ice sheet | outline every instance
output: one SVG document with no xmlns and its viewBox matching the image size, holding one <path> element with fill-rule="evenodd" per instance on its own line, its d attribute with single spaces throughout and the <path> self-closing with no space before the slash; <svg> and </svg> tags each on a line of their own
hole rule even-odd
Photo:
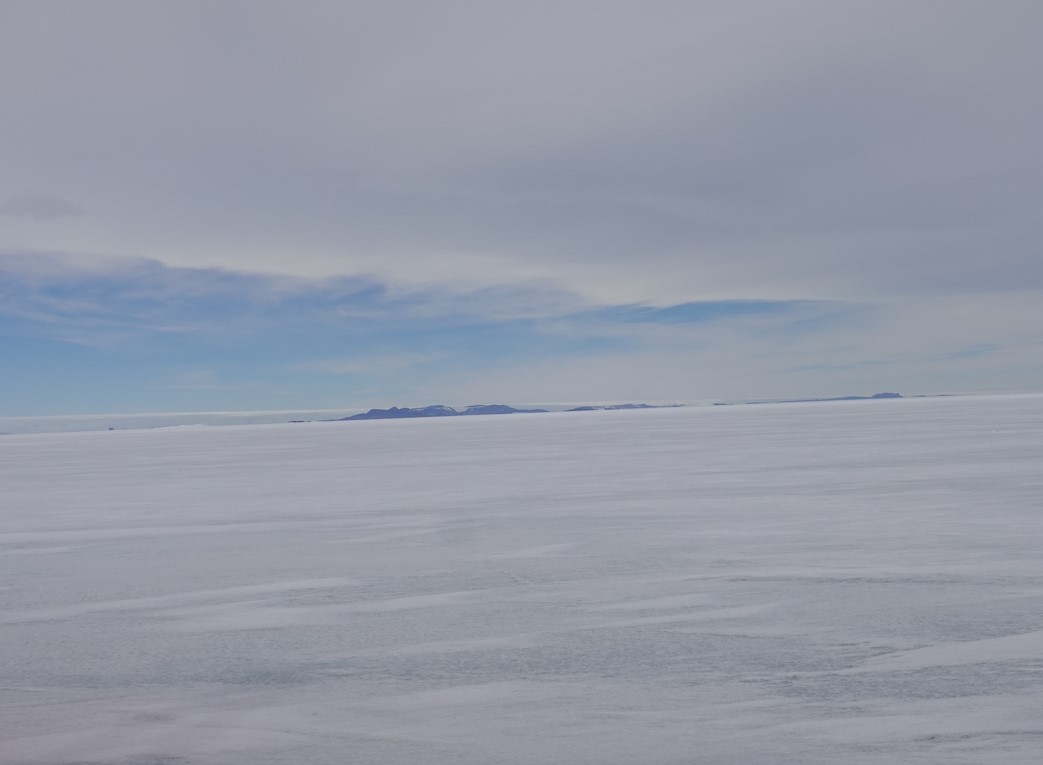
<svg viewBox="0 0 1043 765">
<path fill-rule="evenodd" d="M 199 765 L 310 764 L 733 763 L 1039 763 L 1043 749 L 1043 397 L 1019 396 L 806 404 L 5 436 L 0 447 L 0 762 L 40 765 Z"/>
</svg>

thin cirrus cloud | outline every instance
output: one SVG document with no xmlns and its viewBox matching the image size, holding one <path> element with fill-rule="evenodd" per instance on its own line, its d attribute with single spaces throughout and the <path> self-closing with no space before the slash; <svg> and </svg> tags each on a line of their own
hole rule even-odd
<svg viewBox="0 0 1043 765">
<path fill-rule="evenodd" d="M 124 329 L 145 342 L 160 334 L 195 336 L 217 343 L 232 343 L 280 334 L 337 332 L 366 339 L 382 332 L 429 332 L 459 328 L 538 326 L 548 332 L 555 322 L 571 322 L 587 326 L 616 326 L 622 336 L 628 326 L 647 324 L 671 325 L 780 313 L 796 309 L 802 302 L 724 301 L 687 304 L 660 308 L 643 305 L 593 305 L 580 297 L 546 285 L 528 284 L 462 289 L 442 285 L 410 289 L 391 286 L 369 276 L 309 278 L 171 266 L 143 258 L 83 258 L 54 253 L 0 253 L 0 273 L 3 287 L 0 316 L 36 327 L 41 334 L 57 334 L 85 324 L 118 328 L 114 343 L 131 343 Z M 109 338 L 100 330 L 84 334 L 82 344 L 104 346 Z"/>
<path fill-rule="evenodd" d="M 1035 97 L 1043 7 L 1033 0 L 847 3 L 824 0 L 715 2 L 576 0 L 506 4 L 459 0 L 440 3 L 135 2 L 112 0 L 60 6 L 13 0 L 0 27 L 0 82 L 9 116 L 0 146 L 0 250 L 22 259 L 16 276 L 3 276 L 9 338 L 43 338 L 117 356 L 131 369 L 147 337 L 178 345 L 184 368 L 212 370 L 214 380 L 247 376 L 258 391 L 269 378 L 271 406 L 308 405 L 291 397 L 362 397 L 361 372 L 303 388 L 271 369 L 362 369 L 372 359 L 368 391 L 407 383 L 416 394 L 517 391 L 522 370 L 541 369 L 532 385 L 548 392 L 589 386 L 639 396 L 640 378 L 679 399 L 911 386 L 923 390 L 1039 388 L 1043 380 L 1028 351 L 1043 316 L 1036 202 L 1043 191 L 1043 101 Z M 223 338 L 236 338 L 256 362 L 201 358 Z M 424 359 L 426 353 L 446 354 L 426 363 L 388 368 L 388 359 Z"/>
<path fill-rule="evenodd" d="M 0 200 L 0 217 L 23 219 L 38 221 L 48 221 L 68 217 L 75 217 L 85 215 L 86 211 L 81 205 L 66 199 L 48 194 L 22 194 L 13 196 Z"/>
</svg>

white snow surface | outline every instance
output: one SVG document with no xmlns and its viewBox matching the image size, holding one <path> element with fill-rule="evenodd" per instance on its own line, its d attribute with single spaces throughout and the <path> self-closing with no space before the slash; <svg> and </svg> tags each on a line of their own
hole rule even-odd
<svg viewBox="0 0 1043 765">
<path fill-rule="evenodd" d="M 294 765 L 748 764 L 1038 763 L 1043 760 L 1043 396 L 898 400 L 6 436 L 0 445 L 0 762 L 31 765 Z"/>
</svg>

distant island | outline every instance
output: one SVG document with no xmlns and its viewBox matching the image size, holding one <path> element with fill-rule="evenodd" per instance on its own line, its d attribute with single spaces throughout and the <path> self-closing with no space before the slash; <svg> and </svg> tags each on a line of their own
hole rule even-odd
<svg viewBox="0 0 1043 765">
<path fill-rule="evenodd" d="M 859 396 L 850 396 L 835 398 L 819 399 L 828 401 L 833 400 L 862 400 L 885 399 L 895 399 L 902 398 L 901 393 L 891 392 L 880 392 L 867 397 Z"/>
<path fill-rule="evenodd" d="M 434 405 L 422 407 L 391 407 L 387 409 L 374 408 L 362 413 L 340 418 L 334 421 L 444 417 L 516 414 L 517 413 L 548 413 L 547 409 L 522 409 L 502 404 L 481 404 L 468 406 L 461 411 L 445 405 Z M 640 403 L 625 403 L 627 404 L 581 406 L 566 410 L 570 412 L 610 410 L 651 409 L 684 406 L 680 404 L 656 405 Z"/>
<path fill-rule="evenodd" d="M 434 405 L 416 408 L 406 407 L 393 407 L 386 409 L 375 408 L 363 413 L 357 414 L 342 418 L 336 421 L 383 419 L 420 418 L 437 417 L 510 414 L 519 413 L 541 413 L 549 411 L 544 409 L 520 409 L 500 404 L 491 405 L 471 405 L 462 410 L 458 410 L 444 405 Z"/>
</svg>

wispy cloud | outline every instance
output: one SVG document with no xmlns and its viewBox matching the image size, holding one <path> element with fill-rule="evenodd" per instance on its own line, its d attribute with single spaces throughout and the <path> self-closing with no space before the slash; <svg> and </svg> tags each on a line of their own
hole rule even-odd
<svg viewBox="0 0 1043 765">
<path fill-rule="evenodd" d="M 166 375 L 166 387 L 177 390 L 202 391 L 210 391 L 242 387 L 238 385 L 230 385 L 219 381 L 217 371 L 213 369 L 192 369 L 172 372 Z"/>
<path fill-rule="evenodd" d="M 450 354 L 442 352 L 419 352 L 415 353 L 387 353 L 361 354 L 353 357 L 317 360 L 295 365 L 294 370 L 306 373 L 313 373 L 355 376 L 377 376 L 391 373 L 398 374 L 407 373 L 414 374 L 418 368 L 430 367 L 446 361 L 450 358 Z"/>
<path fill-rule="evenodd" d="M 61 218 L 82 216 L 86 214 L 86 209 L 81 205 L 58 196 L 47 194 L 24 194 L 10 197 L 0 200 L 0 217 L 17 218 L 39 221 L 48 221 Z"/>
</svg>

